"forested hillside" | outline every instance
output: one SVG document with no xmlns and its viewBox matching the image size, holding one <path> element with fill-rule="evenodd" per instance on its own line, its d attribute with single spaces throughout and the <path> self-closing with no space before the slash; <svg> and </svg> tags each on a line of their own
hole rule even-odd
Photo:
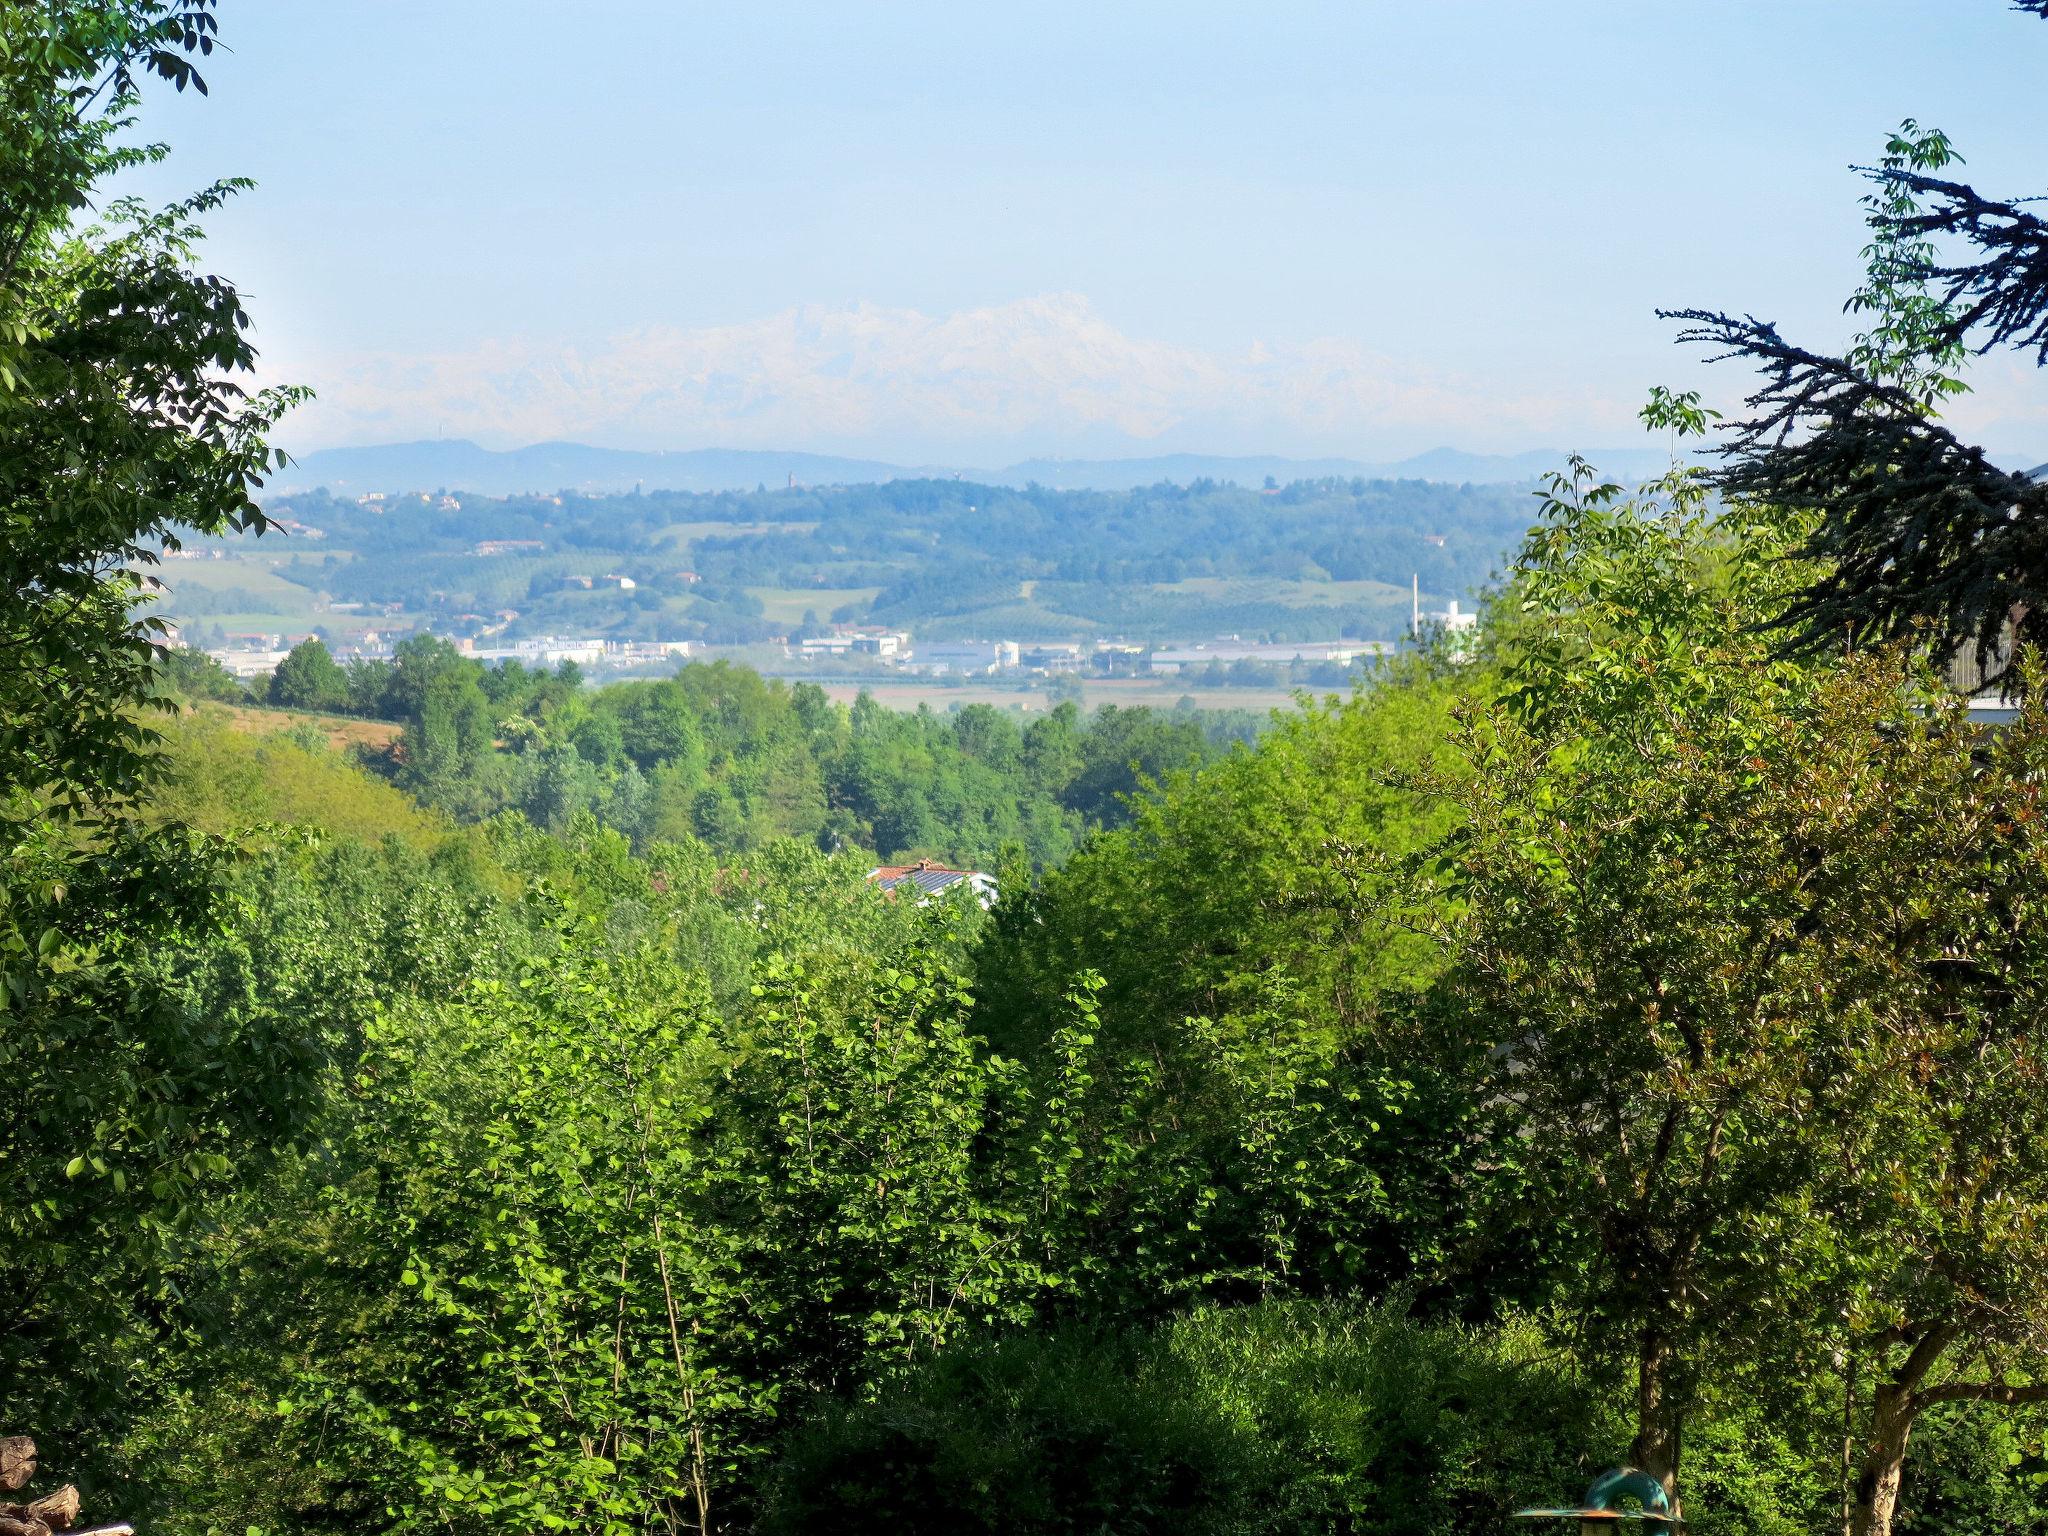
<svg viewBox="0 0 2048 1536">
<path fill-rule="evenodd" d="M 1126 635 L 1155 640 L 1237 633 L 1287 640 L 1393 639 L 1407 632 L 1413 581 L 1434 604 L 1470 595 L 1490 578 L 1527 520 L 1530 497 L 1524 487 L 1326 480 L 1264 490 L 1204 481 L 1115 493 L 1003 488 L 946 480 L 732 493 L 487 498 L 452 487 L 364 502 L 320 492 L 265 499 L 265 512 L 299 530 L 225 544 L 251 568 L 169 565 L 167 612 L 201 635 L 275 615 L 271 627 L 322 627 L 343 636 L 391 605 L 445 633 L 501 624 L 505 637 L 558 633 L 742 643 L 852 620 L 911 628 L 921 637 Z M 627 576 L 635 587 L 579 586 L 565 578 Z M 301 589 L 294 602 L 267 589 L 279 575 Z"/>
<path fill-rule="evenodd" d="M 685 665 L 670 679 L 586 688 L 575 664 L 528 669 L 513 661 L 487 667 L 429 635 L 403 641 L 392 662 L 358 660 L 343 669 L 316 640 L 295 648 L 264 693 L 276 705 L 389 720 L 403 729 L 386 747 L 357 754 L 370 769 L 431 807 L 470 821 L 513 809 L 541 828 L 561 831 L 585 815 L 625 836 L 636 851 L 668 838 L 699 839 L 721 855 L 741 854 L 781 837 L 899 859 L 926 857 L 985 868 L 1020 861 L 1039 868 L 1062 861 L 1090 830 L 1122 821 L 1128 799 L 1146 786 L 1255 738 L 1264 721 L 1248 712 L 1104 707 L 1087 714 L 1065 702 L 1029 721 L 987 704 L 896 714 L 864 694 L 851 707 L 835 704 L 816 685 L 783 683 L 725 663 Z M 243 689 L 201 654 L 173 652 L 163 686 L 180 707 L 245 701 Z"/>
<path fill-rule="evenodd" d="M 1404 654 L 1353 690 L 1267 722 L 1137 710 L 893 714 L 721 665 L 595 690 L 569 669 L 488 668 L 431 638 L 349 671 L 309 645 L 280 673 L 279 706 L 349 709 L 264 736 L 240 690 L 138 617 L 159 551 L 274 534 L 269 434 L 295 395 L 251 392 L 250 317 L 195 244 L 226 186 L 162 214 L 118 201 L 89 226 L 147 92 L 196 82 L 217 37 L 207 0 L 57 0 L 0 17 L 0 916 L 0 1536 L 127 1519 L 154 1536 L 750 1533 L 1503 1536 L 1520 1512 L 1620 1490 L 1595 1516 L 1675 1518 L 1700 1536 L 2048 1530 L 2048 674 L 2037 646 L 2048 487 L 1998 470 L 1939 418 L 1972 345 L 2048 362 L 2048 222 L 1943 178 L 1953 146 L 1908 122 L 1872 169 L 1863 331 L 1835 358 L 1709 311 L 1683 322 L 1763 369 L 1722 458 L 1627 490 L 1574 459 L 1546 483 L 1476 631 Z M 873 860 L 928 851 L 998 867 L 999 899 L 883 892 Z M 1070 502 L 1022 496 L 959 537 L 967 563 L 1031 559 Z M 1716 419 L 1698 394 L 1653 390 L 1643 419 L 1688 446 Z M 1305 542 L 1313 506 L 1373 492 L 1331 487 L 1256 502 Z M 927 486 L 904 549 L 959 512 L 960 487 Z M 1186 531 L 1258 494 L 1206 489 L 1179 502 Z M 802 526 L 732 540 L 735 560 L 822 530 Z M 1124 545 L 1185 561 L 1147 526 Z"/>
</svg>

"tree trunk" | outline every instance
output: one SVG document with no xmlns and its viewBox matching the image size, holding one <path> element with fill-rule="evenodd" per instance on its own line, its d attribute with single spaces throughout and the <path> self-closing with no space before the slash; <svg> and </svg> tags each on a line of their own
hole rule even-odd
<svg viewBox="0 0 2048 1536">
<path fill-rule="evenodd" d="M 11 1491 L 24 1487 L 34 1474 L 37 1466 L 37 1454 L 33 1440 L 25 1436 L 8 1436 L 0 1439 L 0 1489 Z"/>
<path fill-rule="evenodd" d="M 1889 1381 L 1881 1382 L 1874 1388 L 1872 1419 L 1857 1482 L 1851 1536 L 1889 1536 L 1898 1505 L 1904 1459 L 1913 1423 L 1924 1403 L 1919 1390 L 1940 1358 L 1961 1332 L 1954 1322 L 1930 1324 L 1917 1338 L 1908 1356 Z"/>
<path fill-rule="evenodd" d="M 1672 1513 L 1680 1513 L 1677 1485 L 1681 1445 L 1682 1414 L 1671 1381 L 1676 1360 L 1669 1339 L 1659 1330 L 1647 1330 L 1639 1342 L 1637 1428 L 1630 1452 L 1631 1465 L 1659 1480 L 1672 1502 Z"/>
<path fill-rule="evenodd" d="M 1897 1505 L 1909 1436 L 1918 1407 L 1912 1391 L 1892 1383 L 1876 1388 L 1872 1425 L 1858 1480 L 1851 1536 L 1890 1536 Z"/>
</svg>

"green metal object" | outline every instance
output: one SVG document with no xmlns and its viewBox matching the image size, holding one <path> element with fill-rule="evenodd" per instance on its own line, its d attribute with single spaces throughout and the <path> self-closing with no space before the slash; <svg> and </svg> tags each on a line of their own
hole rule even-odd
<svg viewBox="0 0 2048 1536">
<path fill-rule="evenodd" d="M 1654 1522 L 1669 1528 L 1684 1523 L 1672 1512 L 1670 1500 L 1659 1480 L 1639 1470 L 1623 1466 L 1604 1473 L 1590 1485 L 1580 1508 L 1532 1508 L 1515 1511 L 1515 1517 L 1534 1519 L 1550 1518 L 1578 1520 L 1583 1527 L 1608 1522 Z"/>
</svg>

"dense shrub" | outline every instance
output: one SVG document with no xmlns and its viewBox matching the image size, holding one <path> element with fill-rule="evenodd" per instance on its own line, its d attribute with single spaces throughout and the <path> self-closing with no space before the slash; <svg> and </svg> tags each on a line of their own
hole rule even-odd
<svg viewBox="0 0 2048 1536">
<path fill-rule="evenodd" d="M 1275 1303 L 1194 1312 L 1152 1334 L 1024 1338 L 949 1353 L 872 1401 L 826 1408 L 788 1441 L 771 1492 L 766 1528 L 774 1532 L 1033 1533 L 1347 1532 L 1363 1536 L 1497 1531 L 1518 1503 L 1571 1496 L 1612 1455 L 1621 1435 L 1567 1368 L 1544 1357 L 1531 1328 L 1486 1332 L 1411 1322 L 1395 1307 Z"/>
<path fill-rule="evenodd" d="M 1906 1469 L 1899 1526 L 1903 1532 L 1927 1536 L 2013 1536 L 2048 1530 L 2048 1455 L 2044 1455 L 2044 1438 L 2048 1438 L 2048 1413 L 2037 1408 L 2011 1418 L 1967 1405 L 1932 1411 L 1916 1429 L 1913 1456 Z"/>
<path fill-rule="evenodd" d="M 951 1350 L 871 1400 L 826 1406 L 784 1442 L 762 1528 L 779 1536 L 815 1531 L 902 1536 L 1152 1536 L 1464 1536 L 1527 1529 L 1510 1518 L 1517 1506 L 1574 1503 L 1592 1477 L 1622 1455 L 1628 1437 L 1615 1393 L 1582 1379 L 1531 1323 L 1479 1329 L 1415 1322 L 1394 1306 L 1295 1302 L 1197 1310 L 1152 1333 L 1096 1334 L 1073 1330 Z M 1688 1427 L 1686 1529 L 1694 1536 L 1816 1536 L 1839 1519 L 1839 1402 L 1830 1383 L 1788 1400 L 1730 1394 Z M 1931 1419 L 1908 1486 L 1903 1529 L 1946 1536 L 2011 1536 L 2048 1529 L 2041 1433 L 2048 1420 L 1953 1414 Z"/>
</svg>

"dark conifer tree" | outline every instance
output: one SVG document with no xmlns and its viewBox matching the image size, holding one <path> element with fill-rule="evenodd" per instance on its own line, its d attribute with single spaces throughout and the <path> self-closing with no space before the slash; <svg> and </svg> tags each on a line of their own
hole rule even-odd
<svg viewBox="0 0 2048 1536">
<path fill-rule="evenodd" d="M 1679 340 L 1718 348 L 1716 359 L 1744 358 L 1764 375 L 1741 417 L 1727 424 L 1714 481 L 1729 496 L 1813 514 L 1815 526 L 1802 553 L 1823 562 L 1823 573 L 1778 616 L 1790 651 L 1812 651 L 1918 637 L 1988 681 L 2006 673 L 2019 646 L 2048 636 L 2048 484 L 2000 469 L 1934 419 L 1934 404 L 1962 387 L 1941 369 L 1969 352 L 2010 346 L 2048 365 L 2048 221 L 2022 205 L 1983 197 L 1967 185 L 1930 174 L 1955 158 L 1939 134 L 1921 135 L 1908 123 L 1882 165 L 1862 170 L 1872 182 L 1872 285 L 1851 301 L 1850 309 L 1883 308 L 1873 332 L 1842 358 L 1805 350 L 1756 317 L 1698 309 L 1661 312 L 1686 324 Z M 2048 0 L 2018 0 L 2013 8 L 2048 18 Z M 1960 245 L 1968 259 L 1943 259 Z"/>
</svg>

